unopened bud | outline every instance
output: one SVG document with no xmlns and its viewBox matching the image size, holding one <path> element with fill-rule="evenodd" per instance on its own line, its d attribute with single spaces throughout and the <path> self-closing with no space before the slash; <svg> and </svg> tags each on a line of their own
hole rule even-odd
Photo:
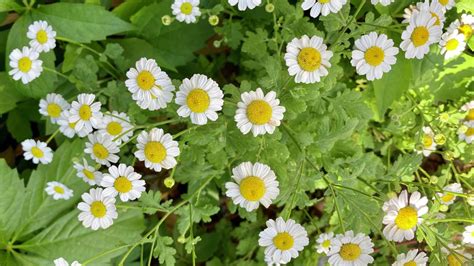
<svg viewBox="0 0 474 266">
<path fill-rule="evenodd" d="M 175 184 L 175 180 L 171 177 L 167 177 L 166 179 L 165 177 L 164 184 L 167 188 L 172 188 Z"/>
<path fill-rule="evenodd" d="M 275 7 L 273 4 L 269 3 L 267 5 L 266 3 L 265 10 L 266 12 L 271 13 L 274 11 Z"/>
<path fill-rule="evenodd" d="M 439 117 L 440 121 L 445 123 L 448 122 L 449 118 L 449 114 L 445 112 L 443 113 L 441 113 Z"/>
<path fill-rule="evenodd" d="M 214 26 L 218 25 L 219 21 L 219 17 L 215 15 L 211 15 L 208 20 L 209 24 L 213 26 Z"/>
<path fill-rule="evenodd" d="M 441 210 L 439 211 L 445 212 L 450 208 L 446 205 L 441 205 L 439 209 Z"/>
<path fill-rule="evenodd" d="M 441 134 L 436 134 L 434 138 L 434 139 L 436 143 L 436 144 L 441 145 L 445 144 L 446 140 L 446 139 L 445 135 Z"/>
<path fill-rule="evenodd" d="M 172 18 L 168 15 L 164 15 L 164 17 L 163 15 L 161 19 L 163 24 L 163 25 L 167 26 L 171 24 L 172 20 Z"/>
</svg>

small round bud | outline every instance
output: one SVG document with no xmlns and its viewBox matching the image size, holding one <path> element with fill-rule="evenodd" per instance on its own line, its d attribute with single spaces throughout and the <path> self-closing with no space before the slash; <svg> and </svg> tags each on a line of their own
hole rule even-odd
<svg viewBox="0 0 474 266">
<path fill-rule="evenodd" d="M 445 135 L 441 134 L 436 134 L 434 138 L 435 142 L 439 145 L 442 145 L 446 143 L 446 139 Z"/>
<path fill-rule="evenodd" d="M 441 205 L 439 209 L 441 212 L 445 212 L 450 208 L 446 205 Z"/>
<path fill-rule="evenodd" d="M 275 7 L 273 4 L 269 3 L 267 5 L 266 3 L 265 10 L 266 12 L 271 13 L 274 11 Z"/>
<path fill-rule="evenodd" d="M 184 235 L 182 235 L 178 237 L 177 241 L 182 244 L 186 242 L 186 239 Z"/>
<path fill-rule="evenodd" d="M 162 19 L 162 24 L 166 26 L 170 25 L 172 21 L 172 18 L 168 15 L 164 15 L 163 17 L 162 15 L 161 21 Z"/>
<path fill-rule="evenodd" d="M 214 42 L 213 40 L 213 45 L 215 48 L 219 48 L 221 46 L 221 42 L 223 41 L 219 40 L 215 40 Z"/>
<path fill-rule="evenodd" d="M 167 177 L 166 179 L 165 177 L 164 184 L 167 188 L 172 188 L 175 184 L 175 180 L 171 177 Z"/>
<path fill-rule="evenodd" d="M 215 15 L 211 15 L 208 20 L 209 24 L 213 26 L 214 26 L 218 25 L 219 21 L 219 17 Z"/>
<path fill-rule="evenodd" d="M 391 116 L 391 120 L 394 121 L 399 121 L 400 117 L 398 115 L 394 114 L 392 115 Z"/>
<path fill-rule="evenodd" d="M 438 177 L 433 175 L 433 176 L 430 177 L 430 182 L 431 184 L 435 184 L 438 183 L 439 180 Z"/>
<path fill-rule="evenodd" d="M 396 198 L 397 196 L 398 195 L 394 192 L 389 192 L 385 195 L 387 195 L 389 199 Z"/>
<path fill-rule="evenodd" d="M 451 151 L 445 151 L 443 155 L 443 158 L 448 161 L 450 161 L 454 160 L 455 156 L 453 152 Z"/>
<path fill-rule="evenodd" d="M 449 118 L 449 114 L 445 112 L 443 113 L 441 113 L 439 117 L 440 121 L 445 123 L 448 122 Z"/>
</svg>

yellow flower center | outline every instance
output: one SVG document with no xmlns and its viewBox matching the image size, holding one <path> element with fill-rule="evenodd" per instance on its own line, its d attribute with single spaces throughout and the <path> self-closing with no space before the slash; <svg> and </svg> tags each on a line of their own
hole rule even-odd
<svg viewBox="0 0 474 266">
<path fill-rule="evenodd" d="M 311 72 L 314 71 L 320 67 L 321 63 L 321 56 L 320 52 L 316 49 L 311 47 L 306 47 L 302 49 L 301 49 L 297 57 L 297 61 L 300 67 L 305 71 Z"/>
<path fill-rule="evenodd" d="M 95 143 L 93 146 L 93 154 L 99 159 L 103 160 L 109 157 L 109 152 L 103 145 L 99 143 Z"/>
<path fill-rule="evenodd" d="M 431 147 L 433 143 L 433 139 L 431 135 L 425 134 L 424 134 L 422 139 L 422 143 L 425 148 L 427 148 Z"/>
<path fill-rule="evenodd" d="M 273 238 L 273 242 L 276 247 L 277 248 L 282 251 L 288 250 L 292 248 L 294 244 L 294 240 L 292 236 L 287 232 L 280 232 Z"/>
<path fill-rule="evenodd" d="M 380 47 L 376 46 L 371 46 L 373 47 L 368 48 L 365 53 L 364 56 L 365 60 L 369 65 L 373 66 L 377 66 L 381 64 L 383 62 L 384 58 L 384 52 Z"/>
<path fill-rule="evenodd" d="M 416 210 L 412 207 L 407 206 L 399 210 L 397 217 L 395 219 L 395 224 L 401 229 L 406 230 L 411 229 L 417 225 L 418 219 L 418 215 Z"/>
<path fill-rule="evenodd" d="M 465 133 L 466 136 L 473 136 L 474 134 L 474 128 L 468 128 L 466 132 Z"/>
<path fill-rule="evenodd" d="M 127 178 L 123 176 L 119 176 L 114 182 L 114 187 L 117 191 L 121 193 L 125 193 L 129 192 L 132 188 L 132 184 Z"/>
<path fill-rule="evenodd" d="M 449 0 L 440 0 L 438 1 L 441 5 L 446 6 L 449 2 Z"/>
<path fill-rule="evenodd" d="M 154 141 L 149 141 L 145 146 L 144 152 L 146 159 L 152 162 L 153 163 L 159 163 L 163 161 L 166 158 L 167 152 L 165 148 L 160 142 Z"/>
<path fill-rule="evenodd" d="M 119 122 L 113 121 L 107 124 L 106 130 L 110 135 L 114 136 L 119 135 L 122 131 L 122 126 Z"/>
<path fill-rule="evenodd" d="M 31 152 L 34 157 L 38 158 L 42 158 L 44 155 L 43 151 L 40 148 L 36 147 L 32 147 Z"/>
<path fill-rule="evenodd" d="M 59 186 L 56 186 L 53 188 L 56 193 L 60 194 L 64 194 L 64 192 L 65 192 L 63 188 Z"/>
<path fill-rule="evenodd" d="M 473 31 L 472 27 L 468 24 L 464 24 L 460 26 L 459 25 L 458 29 L 460 32 L 464 34 L 465 38 L 465 40 L 468 40 L 472 35 Z"/>
<path fill-rule="evenodd" d="M 272 108 L 269 103 L 263 100 L 253 100 L 247 107 L 246 113 L 248 118 L 251 123 L 258 125 L 263 125 L 269 122 L 272 117 Z"/>
<path fill-rule="evenodd" d="M 192 12 L 193 7 L 191 3 L 187 2 L 184 2 L 181 6 L 180 8 L 181 12 L 182 13 L 186 15 L 190 15 Z"/>
<path fill-rule="evenodd" d="M 264 182 L 261 178 L 254 176 L 249 176 L 241 180 L 240 185 L 240 192 L 241 194 L 246 200 L 251 201 L 256 201 L 260 200 L 263 196 L 266 190 L 266 188 Z"/>
<path fill-rule="evenodd" d="M 85 104 L 79 108 L 79 113 L 78 111 L 79 116 L 81 119 L 86 121 L 90 119 L 92 116 L 92 111 L 90 106 Z"/>
<path fill-rule="evenodd" d="M 332 0 L 317 0 L 320 2 L 318 3 L 325 4 L 326 4 L 330 2 Z"/>
<path fill-rule="evenodd" d="M 454 195 L 450 193 L 446 193 L 445 195 L 441 197 L 441 200 L 444 202 L 450 202 L 454 197 Z"/>
<path fill-rule="evenodd" d="M 37 41 L 41 44 L 45 44 L 48 40 L 48 38 L 47 34 L 45 30 L 39 30 L 37 33 L 36 37 Z"/>
<path fill-rule="evenodd" d="M 431 11 L 432 18 L 433 16 L 436 20 L 434 25 L 440 25 L 441 23 L 439 17 L 436 13 L 432 12 Z"/>
<path fill-rule="evenodd" d="M 210 98 L 207 92 L 202 89 L 197 88 L 199 89 L 194 89 L 190 91 L 186 99 L 186 101 L 187 105 L 192 112 L 197 113 L 201 113 L 205 112 L 208 108 L 210 104 Z"/>
<path fill-rule="evenodd" d="M 50 117 L 56 118 L 60 116 L 61 112 L 62 111 L 60 106 L 58 104 L 54 103 L 49 103 L 47 107 L 47 112 Z"/>
<path fill-rule="evenodd" d="M 19 58 L 18 65 L 19 70 L 25 73 L 30 71 L 32 67 L 32 60 L 28 57 L 24 57 L 20 59 Z"/>
<path fill-rule="evenodd" d="M 143 90 L 148 90 L 152 89 L 155 83 L 155 78 L 150 71 L 143 71 L 139 73 L 136 79 L 136 81 L 139 87 Z"/>
<path fill-rule="evenodd" d="M 346 243 L 348 244 L 343 244 L 340 249 L 339 254 L 345 261 L 353 261 L 359 258 L 361 253 L 361 249 L 359 245 L 351 243 Z"/>
<path fill-rule="evenodd" d="M 94 173 L 88 170 L 84 169 L 83 172 L 84 175 L 90 180 L 95 180 L 95 178 Z"/>
<path fill-rule="evenodd" d="M 402 266 L 417 266 L 416 262 L 412 260 L 411 261 L 404 263 L 404 265 Z"/>
<path fill-rule="evenodd" d="M 445 46 L 446 50 L 450 51 L 454 50 L 458 47 L 459 43 L 460 42 L 456 39 L 454 38 L 452 39 L 451 39 L 447 41 Z"/>
<path fill-rule="evenodd" d="M 468 113 L 465 118 L 467 120 L 474 120 L 474 109 L 469 109 Z"/>
<path fill-rule="evenodd" d="M 93 201 L 90 207 L 90 211 L 93 216 L 97 218 L 101 218 L 105 216 L 106 214 L 106 207 L 103 202 L 99 201 Z"/>
<path fill-rule="evenodd" d="M 327 248 L 330 246 L 331 242 L 330 240 L 326 240 L 322 242 L 322 247 Z"/>
<path fill-rule="evenodd" d="M 68 124 L 70 128 L 74 129 L 77 122 L 72 122 L 74 123 L 68 123 Z"/>
<path fill-rule="evenodd" d="M 411 39 L 415 47 L 418 47 L 423 45 L 428 42 L 429 37 L 429 33 L 428 29 L 424 26 L 417 26 L 413 31 L 411 35 Z"/>
<path fill-rule="evenodd" d="M 462 266 L 464 259 L 460 256 L 453 254 L 451 254 L 447 256 L 448 264 L 450 266 Z"/>
</svg>

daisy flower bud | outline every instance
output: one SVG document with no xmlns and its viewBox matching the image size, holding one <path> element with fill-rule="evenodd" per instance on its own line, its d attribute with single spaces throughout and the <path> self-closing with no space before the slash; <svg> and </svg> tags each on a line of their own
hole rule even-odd
<svg viewBox="0 0 474 266">
<path fill-rule="evenodd" d="M 446 138 L 444 134 L 436 134 L 434 138 L 435 142 L 440 145 L 441 145 L 445 144 L 446 140 Z"/>
<path fill-rule="evenodd" d="M 216 15 L 211 15 L 208 20 L 209 24 L 213 26 L 214 26 L 218 25 L 219 21 L 219 17 Z"/>
<path fill-rule="evenodd" d="M 168 26 L 172 23 L 172 18 L 168 15 L 164 15 L 164 17 L 163 15 L 161 19 L 163 24 L 163 25 Z"/>
<path fill-rule="evenodd" d="M 265 10 L 266 12 L 271 13 L 274 11 L 275 7 L 273 4 L 269 3 L 267 5 L 266 3 Z"/>
<path fill-rule="evenodd" d="M 164 184 L 167 188 L 172 188 L 175 184 L 175 180 L 171 177 L 167 177 L 166 179 L 165 177 Z"/>
</svg>

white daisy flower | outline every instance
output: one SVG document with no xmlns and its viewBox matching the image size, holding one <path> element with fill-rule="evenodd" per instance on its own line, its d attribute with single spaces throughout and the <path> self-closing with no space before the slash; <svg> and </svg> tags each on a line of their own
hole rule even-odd
<svg viewBox="0 0 474 266">
<path fill-rule="evenodd" d="M 176 95 L 175 102 L 180 106 L 177 112 L 180 117 L 191 117 L 191 121 L 193 124 L 202 125 L 206 124 L 208 119 L 212 121 L 216 121 L 218 117 L 217 111 L 221 110 L 224 103 L 223 98 L 223 93 L 218 84 L 212 79 L 200 74 L 195 74 L 189 79 L 184 79 Z"/>
<path fill-rule="evenodd" d="M 261 203 L 266 209 L 271 205 L 272 201 L 279 195 L 279 183 L 276 178 L 276 176 L 269 166 L 258 162 L 254 164 L 250 162 L 245 162 L 232 169 L 232 179 L 236 182 L 227 182 L 225 185 L 226 189 L 226 195 L 231 198 L 235 204 L 240 206 L 249 212 L 258 208 Z"/>
<path fill-rule="evenodd" d="M 396 0 L 371 0 L 371 2 L 374 6 L 375 5 L 379 3 L 383 6 L 387 6 L 394 2 Z"/>
<path fill-rule="evenodd" d="M 267 133 L 272 134 L 277 126 L 279 126 L 283 117 L 284 112 L 286 111 L 285 107 L 279 105 L 280 101 L 276 97 L 276 92 L 271 91 L 265 95 L 261 89 L 259 88 L 255 91 L 245 92 L 241 94 L 241 102 L 238 102 L 236 114 L 234 118 L 237 123 L 237 126 L 244 135 L 252 131 L 253 136 L 262 135 Z"/>
<path fill-rule="evenodd" d="M 465 263 L 472 259 L 472 255 L 469 253 L 459 245 L 455 245 L 450 243 L 448 245 L 449 249 L 456 251 L 454 252 L 453 253 L 444 247 L 440 248 L 442 252 L 447 255 L 446 259 L 448 263 L 449 266 L 454 266 L 469 265 Z"/>
<path fill-rule="evenodd" d="M 261 0 L 228 0 L 228 2 L 231 6 L 235 6 L 238 5 L 238 10 L 243 11 L 247 9 L 253 9 L 261 4 Z"/>
<path fill-rule="evenodd" d="M 467 112 L 467 113 L 464 119 L 468 121 L 470 121 L 474 120 L 474 100 L 465 104 L 461 107 L 461 111 L 463 112 Z"/>
<path fill-rule="evenodd" d="M 449 185 L 448 185 L 443 188 L 444 193 L 436 193 L 438 196 L 440 200 L 443 205 L 450 205 L 455 202 L 456 196 L 456 195 L 448 192 L 463 193 L 463 190 L 460 184 L 458 183 L 453 183 Z"/>
<path fill-rule="evenodd" d="M 47 183 L 47 188 L 46 186 L 45 190 L 48 195 L 52 195 L 54 200 L 62 199 L 67 200 L 73 196 L 73 190 L 70 189 L 66 186 L 61 183 L 54 181 Z"/>
<path fill-rule="evenodd" d="M 378 35 L 376 32 L 372 32 L 363 36 L 355 41 L 355 50 L 352 51 L 352 58 L 351 62 L 352 66 L 356 67 L 357 73 L 360 75 L 366 75 L 368 80 L 380 79 L 383 75 L 391 70 L 391 65 L 396 64 L 396 56 L 398 53 L 398 48 L 394 46 L 393 40 L 387 38 L 385 34 Z"/>
<path fill-rule="evenodd" d="M 70 107 L 69 103 L 62 97 L 62 95 L 54 93 L 51 93 L 47 94 L 45 99 L 41 99 L 39 103 L 39 112 L 44 116 L 50 117 L 52 124 L 56 124 L 61 115 L 62 111 L 69 109 Z"/>
<path fill-rule="evenodd" d="M 461 19 L 457 19 L 451 23 L 447 30 L 448 32 L 452 32 L 457 29 L 459 32 L 463 34 L 465 38 L 466 43 L 470 38 L 472 35 L 474 27 L 474 16 L 473 16 L 469 14 L 461 14 Z"/>
<path fill-rule="evenodd" d="M 456 29 L 452 32 L 445 32 L 441 37 L 441 39 L 439 45 L 441 48 L 441 54 L 444 54 L 446 60 L 449 59 L 456 57 L 462 54 L 466 46 L 466 43 L 464 39 L 465 38 L 463 34 L 461 33 Z"/>
<path fill-rule="evenodd" d="M 57 259 L 56 259 L 53 261 L 55 266 L 81 266 L 81 264 L 77 261 L 73 261 L 70 265 L 65 259 L 61 257 Z"/>
<path fill-rule="evenodd" d="M 59 125 L 59 129 L 62 134 L 69 138 L 73 138 L 76 134 L 80 137 L 84 137 L 89 134 L 86 127 L 84 127 L 79 131 L 76 132 L 75 128 L 76 124 L 77 123 L 73 123 L 69 122 L 69 117 L 70 119 L 71 114 L 69 110 L 65 110 L 63 111 L 62 111 L 60 116 L 57 120 L 57 124 Z"/>
<path fill-rule="evenodd" d="M 127 142 L 133 134 L 133 127 L 127 114 L 120 112 L 114 111 L 111 113 L 105 113 L 103 118 L 100 122 L 99 127 L 99 133 L 103 134 L 109 137 L 113 140 L 119 145 L 123 142 Z"/>
<path fill-rule="evenodd" d="M 119 159 L 119 155 L 115 155 L 119 152 L 119 148 L 117 143 L 113 142 L 111 138 L 98 132 L 93 133 L 88 136 L 88 142 L 86 142 L 86 147 L 84 152 L 90 154 L 92 159 L 98 163 L 103 165 L 110 166 L 110 163 L 116 163 Z"/>
<path fill-rule="evenodd" d="M 429 51 L 430 45 L 439 41 L 441 34 L 441 26 L 435 25 L 436 19 L 432 17 L 429 12 L 422 11 L 420 12 L 416 12 L 411 16 L 409 24 L 405 30 L 402 34 L 402 38 L 403 40 L 400 46 L 403 51 L 406 51 L 405 56 L 407 59 L 413 58 L 422 59 Z"/>
<path fill-rule="evenodd" d="M 408 7 L 404 9 L 404 11 L 402 23 L 409 23 L 412 15 L 414 14 L 412 13 L 419 11 L 415 5 L 409 5 Z"/>
<path fill-rule="evenodd" d="M 463 123 L 463 126 L 467 129 L 464 131 L 460 131 L 458 132 L 458 136 L 461 141 L 465 141 L 466 143 L 471 144 L 474 140 L 474 120 L 470 120 Z"/>
<path fill-rule="evenodd" d="M 21 80 L 23 84 L 27 84 L 40 76 L 41 72 L 43 71 L 42 64 L 43 63 L 39 58 L 39 53 L 35 50 L 31 48 L 27 47 L 23 47 L 22 50 L 18 49 L 14 49 L 9 56 L 10 61 L 9 64 L 12 69 L 9 71 L 9 75 L 11 75 L 14 80 Z"/>
<path fill-rule="evenodd" d="M 401 242 L 405 240 L 410 240 L 414 238 L 417 227 L 424 219 L 420 217 L 428 212 L 427 201 L 428 203 L 427 197 L 421 197 L 420 192 L 413 192 L 409 198 L 409 196 L 406 190 L 403 190 L 398 197 L 393 198 L 383 204 L 383 210 L 386 214 L 383 218 L 383 224 L 386 225 L 383 231 L 384 236 L 391 241 Z"/>
<path fill-rule="evenodd" d="M 24 152 L 24 156 L 25 160 L 31 160 L 36 164 L 48 164 L 52 161 L 53 157 L 53 154 L 52 149 L 47 146 L 47 143 L 40 141 L 36 141 L 32 139 L 26 139 L 28 140 L 24 140 L 21 144 Z"/>
<path fill-rule="evenodd" d="M 83 163 L 74 162 L 74 168 L 76 169 L 77 173 L 77 177 L 81 178 L 87 183 L 92 186 L 93 185 L 100 185 L 102 178 L 102 174 L 101 172 L 96 170 L 94 167 L 89 165 L 86 159 L 83 158 Z"/>
<path fill-rule="evenodd" d="M 84 131 L 88 134 L 93 131 L 93 128 L 97 129 L 103 116 L 101 112 L 100 113 L 101 103 L 99 102 L 94 102 L 95 98 L 95 94 L 90 94 L 82 93 L 77 96 L 77 101 L 73 101 L 71 105 L 69 120 L 70 123 L 75 123 L 75 131 L 78 132 Z"/>
<path fill-rule="evenodd" d="M 398 255 L 396 261 L 391 265 L 394 266 L 424 266 L 428 263 L 428 258 L 424 252 L 419 252 L 419 250 L 415 249 L 409 251 L 405 254 L 400 254 Z"/>
<path fill-rule="evenodd" d="M 321 254 L 322 253 L 328 254 L 331 246 L 332 241 L 334 238 L 334 233 L 332 232 L 328 232 L 330 233 L 324 233 L 318 236 L 317 243 L 318 245 L 316 246 L 317 252 L 317 253 Z"/>
<path fill-rule="evenodd" d="M 38 52 L 47 52 L 56 47 L 56 43 L 55 36 L 56 38 L 56 33 L 50 25 L 46 21 L 40 20 L 32 23 L 28 28 L 27 36 L 30 40 L 29 45 Z"/>
<path fill-rule="evenodd" d="M 290 219 L 285 222 L 280 216 L 275 220 L 270 219 L 266 222 L 267 228 L 259 233 L 259 240 L 258 242 L 261 247 L 265 247 L 265 257 L 271 258 L 274 263 L 286 264 L 293 258 L 297 258 L 299 254 L 309 242 L 306 230 L 301 225 L 296 223 L 293 219 Z"/>
<path fill-rule="evenodd" d="M 320 81 L 322 77 L 328 75 L 328 68 L 332 66 L 329 61 L 333 54 L 331 51 L 327 50 L 327 46 L 323 42 L 323 38 L 316 36 L 312 36 L 310 39 L 307 35 L 303 35 L 300 39 L 295 38 L 286 46 L 286 53 L 284 57 L 286 64 L 288 67 L 288 71 L 291 76 L 295 76 L 295 82 L 300 83 L 315 83 Z"/>
<path fill-rule="evenodd" d="M 338 266 L 339 265 L 367 265 L 373 262 L 373 257 L 369 255 L 374 251 L 373 247 L 374 245 L 369 237 L 362 233 L 358 233 L 355 237 L 352 229 L 342 234 L 338 234 L 332 241 L 330 249 L 328 254 L 329 258 L 329 264 Z"/>
<path fill-rule="evenodd" d="M 130 92 L 132 93 L 132 97 L 142 109 L 155 110 L 166 107 L 168 103 L 172 101 L 173 95 L 172 93 L 175 89 L 171 82 L 171 80 L 165 72 L 161 70 L 154 59 L 141 58 L 140 60 L 136 62 L 136 68 L 130 68 L 126 74 L 128 79 L 124 82 Z"/>
<path fill-rule="evenodd" d="M 445 20 L 445 15 L 444 15 L 446 11 L 444 7 L 439 3 L 435 1 L 426 0 L 423 2 L 419 2 L 415 5 L 417 5 L 417 11 L 430 13 L 432 17 L 436 20 L 434 24 L 443 28 L 443 27 Z"/>
<path fill-rule="evenodd" d="M 167 133 L 165 134 L 163 130 L 159 128 L 153 128 L 150 132 L 142 131 L 138 136 L 136 146 L 138 150 L 134 153 L 135 157 L 141 161 L 144 161 L 146 167 L 159 172 L 163 169 L 170 169 L 176 166 L 177 162 L 175 158 L 180 154 L 178 142 L 174 141 L 171 135 Z"/>
<path fill-rule="evenodd" d="M 113 219 L 116 219 L 118 216 L 115 205 L 115 198 L 105 196 L 102 188 L 91 188 L 89 193 L 85 193 L 81 196 L 83 201 L 78 204 L 78 208 L 81 212 L 78 216 L 79 221 L 81 221 L 84 227 L 94 230 L 101 228 L 105 229 L 109 227 L 113 224 Z"/>
<path fill-rule="evenodd" d="M 135 172 L 133 167 L 124 164 L 120 164 L 117 166 L 111 166 L 108 170 L 109 174 L 104 174 L 103 178 L 101 182 L 101 186 L 105 188 L 103 192 L 104 196 L 114 197 L 118 195 L 123 202 L 140 198 L 141 193 L 145 191 L 145 181 L 141 179 L 141 175 Z"/>
<path fill-rule="evenodd" d="M 321 14 L 322 16 L 326 16 L 330 14 L 331 13 L 338 13 L 347 2 L 347 0 L 304 0 L 301 6 L 303 10 L 307 10 L 311 9 L 310 14 L 311 17 L 315 18 L 319 16 Z"/>
<path fill-rule="evenodd" d="M 465 231 L 463 233 L 463 238 L 462 242 L 466 244 L 474 244 L 474 225 L 470 225 L 465 227 Z"/>
<path fill-rule="evenodd" d="M 433 0 L 433 2 L 439 3 L 445 10 L 449 10 L 453 8 L 455 5 L 455 1 L 453 0 Z"/>
<path fill-rule="evenodd" d="M 188 24 L 197 22 L 196 21 L 196 17 L 199 17 L 201 14 L 199 7 L 200 0 L 175 0 L 171 7 L 173 15 L 175 15 L 177 20 L 181 22 L 183 22 L 183 21 Z"/>
<path fill-rule="evenodd" d="M 422 138 L 422 149 L 417 151 L 418 154 L 422 153 L 425 157 L 428 157 L 432 152 L 437 150 L 436 149 L 437 145 L 434 138 L 434 133 L 430 127 L 423 127 L 422 129 L 423 133 Z"/>
</svg>

